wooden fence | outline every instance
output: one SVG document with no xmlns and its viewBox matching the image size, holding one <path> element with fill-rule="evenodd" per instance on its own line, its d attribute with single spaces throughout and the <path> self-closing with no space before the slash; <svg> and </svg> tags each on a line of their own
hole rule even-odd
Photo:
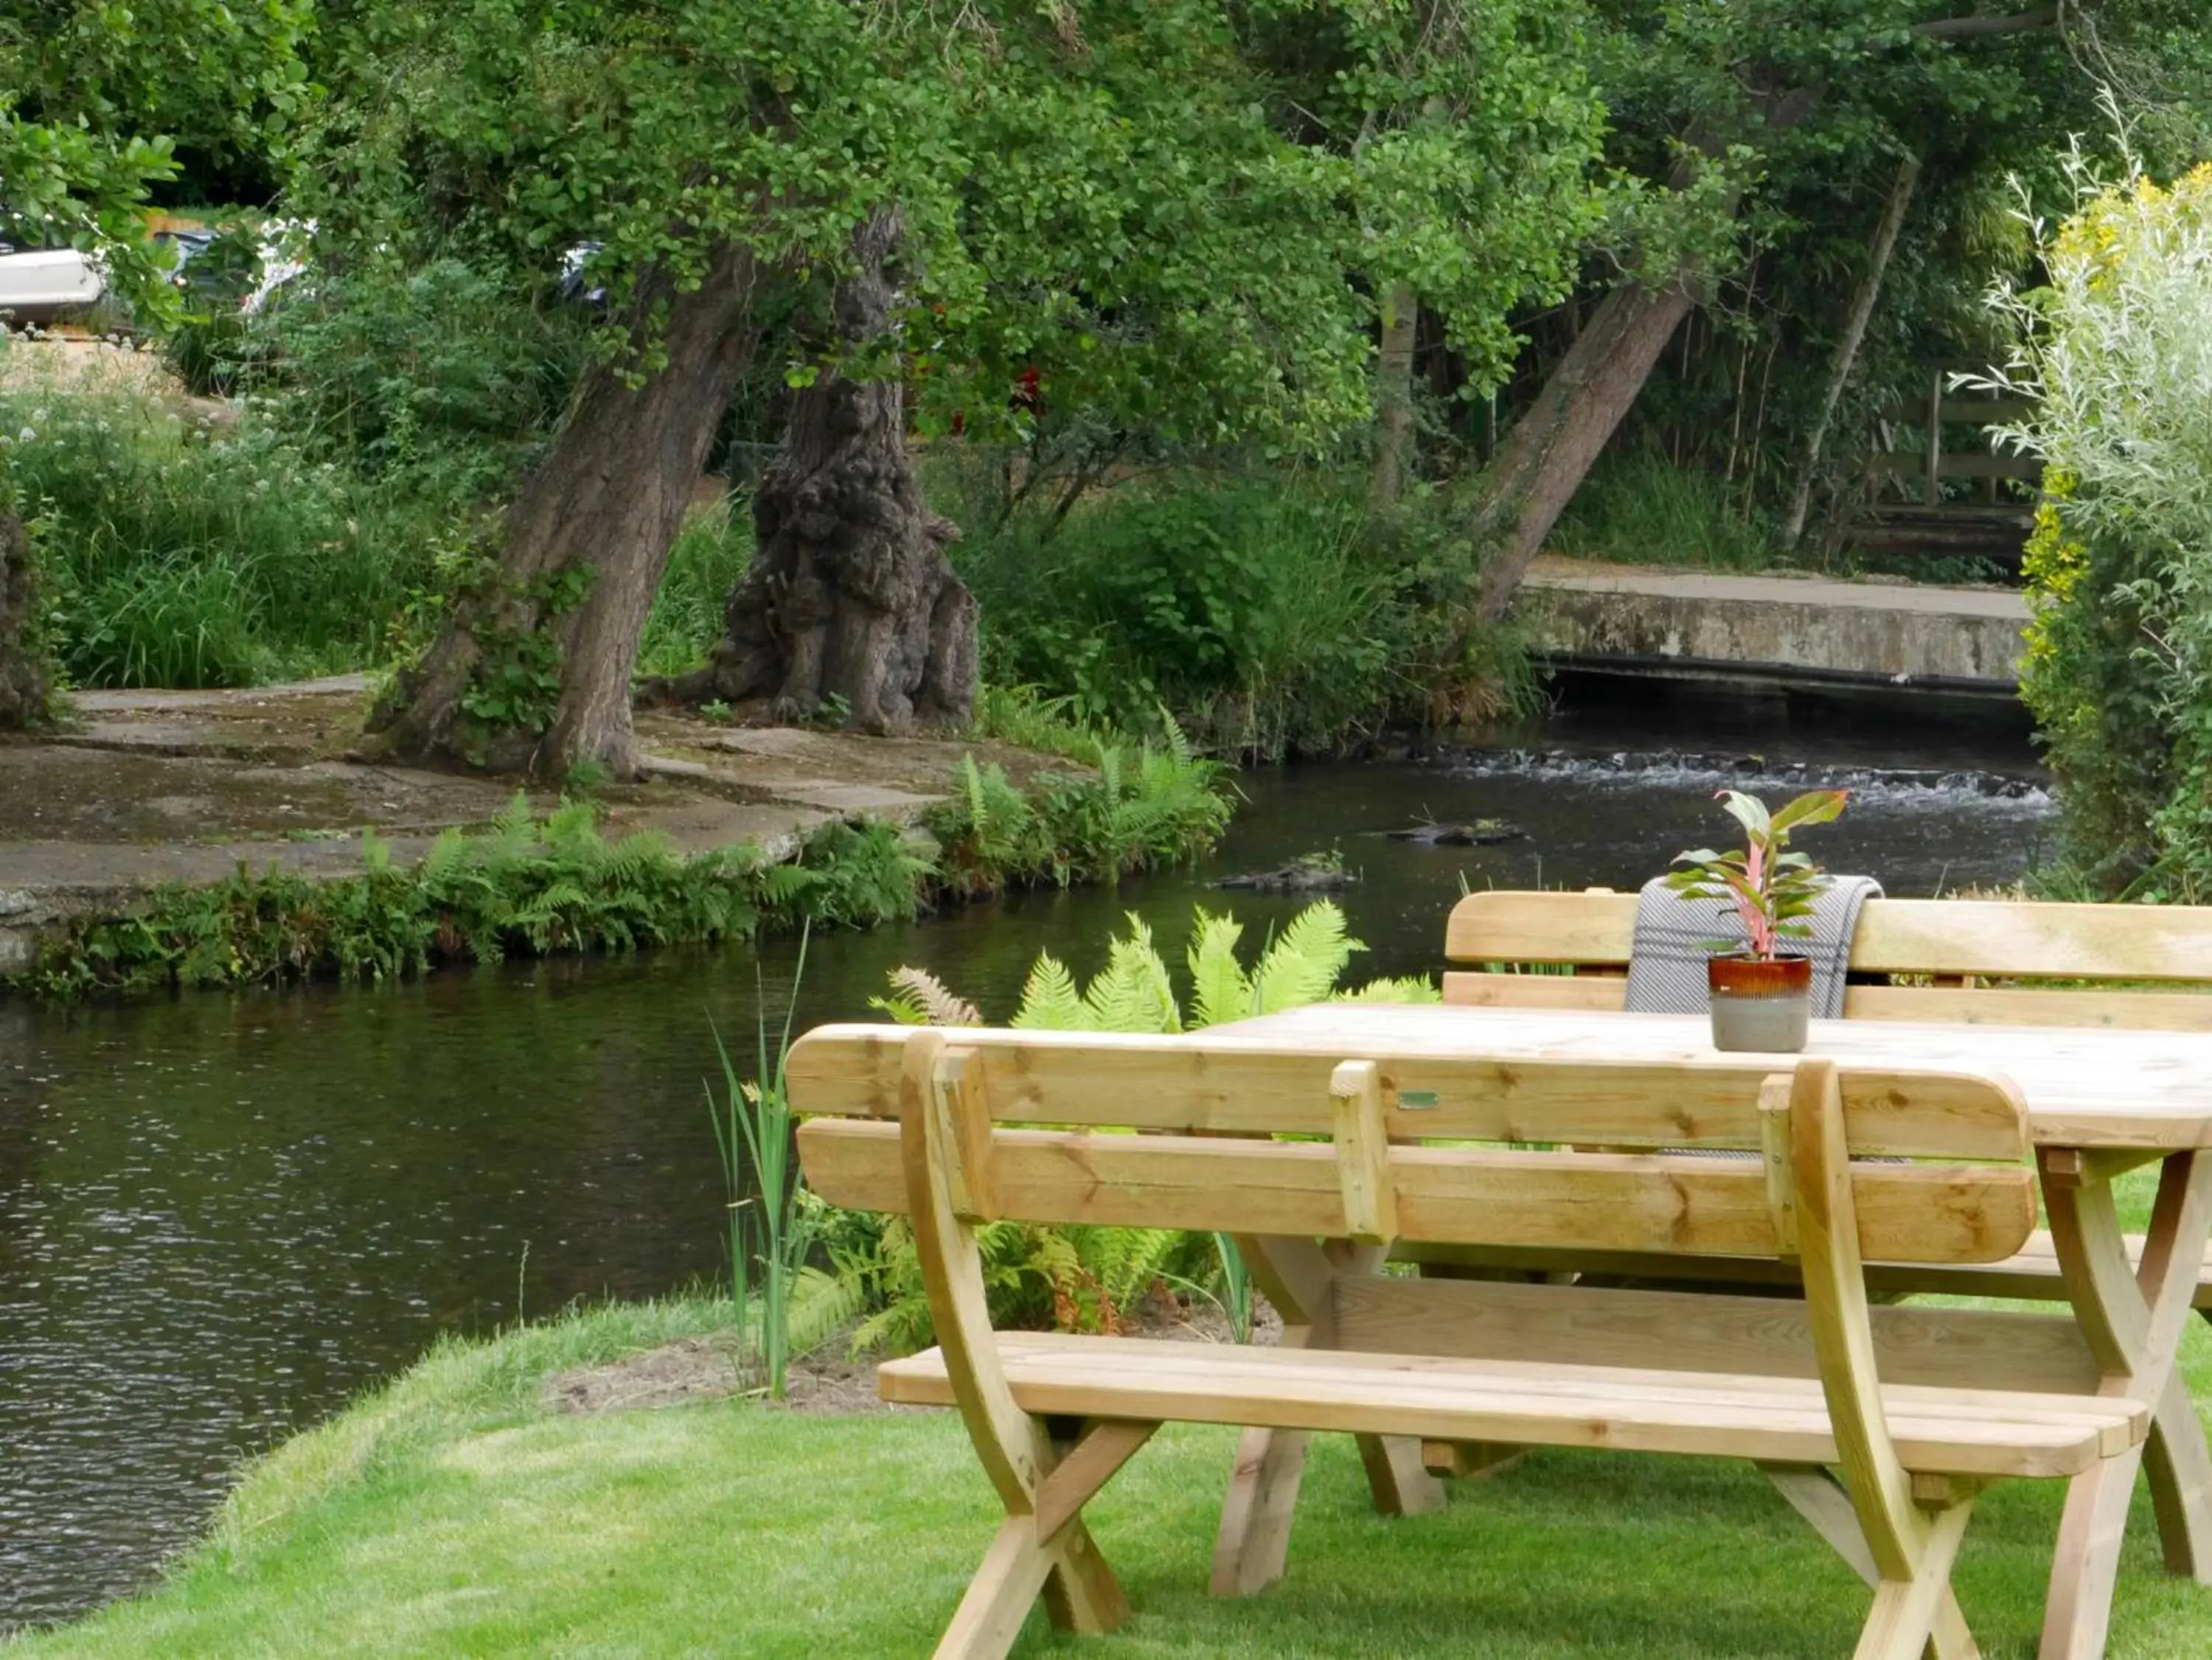
<svg viewBox="0 0 2212 1660">
<path fill-rule="evenodd" d="M 1923 364 L 1919 388 L 1890 403 L 1881 423 L 1881 447 L 1869 459 L 1876 486 L 1873 501 L 1844 530 L 1845 540 L 1865 550 L 1927 557 L 1976 556 L 2014 567 L 2031 526 L 2042 467 L 2031 457 L 1993 451 L 1987 427 L 2022 421 L 2033 409 L 2029 400 L 1952 385 L 1956 375 L 1986 373 L 1985 363 L 1959 360 Z"/>
</svg>

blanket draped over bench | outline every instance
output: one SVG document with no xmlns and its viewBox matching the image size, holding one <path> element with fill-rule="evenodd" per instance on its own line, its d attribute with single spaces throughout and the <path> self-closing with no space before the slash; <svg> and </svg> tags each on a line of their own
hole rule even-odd
<svg viewBox="0 0 2212 1660">
<path fill-rule="evenodd" d="M 1667 887 L 1665 878 L 1655 878 L 1641 889 L 1638 900 L 1625 1005 L 1629 1011 L 1702 1015 L 1709 1006 L 1705 965 L 1721 940 L 1745 941 L 1744 925 L 1731 904 L 1686 898 Z M 1816 1018 L 1842 1018 L 1849 961 L 1862 908 L 1868 900 L 1882 897 L 1881 886 L 1870 876 L 1844 875 L 1830 877 L 1805 921 L 1810 934 L 1788 947 L 1813 959 L 1811 1014 Z"/>
</svg>

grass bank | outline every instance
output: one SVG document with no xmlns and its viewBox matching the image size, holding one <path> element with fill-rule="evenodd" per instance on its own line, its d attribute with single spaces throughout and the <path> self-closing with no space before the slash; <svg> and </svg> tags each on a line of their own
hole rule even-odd
<svg viewBox="0 0 2212 1660">
<path fill-rule="evenodd" d="M 750 1660 L 921 1654 L 929 1651 L 991 1536 L 999 1509 L 951 1414 L 808 1417 L 738 1400 L 585 1418 L 551 1412 L 541 1402 L 546 1376 L 720 1327 L 727 1304 L 680 1301 L 593 1311 L 480 1343 L 446 1343 L 398 1380 L 251 1468 L 199 1546 L 151 1594 L 3 1648 L 12 1660 L 269 1656 L 744 1655 Z M 1255 1602 L 1216 1602 L 1204 1590 L 1232 1433 L 1170 1427 L 1115 1480 L 1086 1512 L 1136 1611 L 1121 1633 L 1074 1645 L 1052 1640 L 1036 1615 L 1017 1654 L 1377 1660 L 1415 1654 L 1518 1660 L 1745 1660 L 1848 1652 L 1866 1607 L 1865 1591 L 1749 1467 L 1705 1461 L 1541 1452 L 1490 1482 L 1458 1484 L 1444 1513 L 1396 1523 L 1375 1518 L 1348 1439 L 1321 1437 L 1302 1499 L 1288 1580 Z M 1990 1660 L 2033 1654 L 2062 1495 L 2056 1483 L 2001 1487 L 1984 1500 L 1956 1575 L 1960 1600 Z M 2212 1651 L 2212 1595 L 2160 1572 L 2148 1499 L 2138 1499 L 2118 1592 L 2111 1660 L 2160 1660 Z M 2212 1388 L 2212 1338 L 2192 1329 L 2185 1360 L 2197 1389 Z"/>
</svg>

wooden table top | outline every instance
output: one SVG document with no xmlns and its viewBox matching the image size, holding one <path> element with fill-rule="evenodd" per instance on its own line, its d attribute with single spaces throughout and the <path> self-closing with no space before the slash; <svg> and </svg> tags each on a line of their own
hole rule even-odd
<svg viewBox="0 0 2212 1660">
<path fill-rule="evenodd" d="M 1806 1053 L 1864 1065 L 1905 1063 L 2001 1075 L 2016 1086 L 2029 1107 L 2031 1136 L 2039 1146 L 2189 1149 L 2212 1146 L 2212 1033 L 1856 1021 L 1814 1021 Z M 1334 1003 L 1227 1023 L 1188 1035 L 1201 1045 L 1222 1039 L 1358 1058 L 1378 1045 L 1393 1053 L 1626 1061 L 1710 1060 L 1714 1055 L 1707 1017 L 1586 1011 Z"/>
</svg>

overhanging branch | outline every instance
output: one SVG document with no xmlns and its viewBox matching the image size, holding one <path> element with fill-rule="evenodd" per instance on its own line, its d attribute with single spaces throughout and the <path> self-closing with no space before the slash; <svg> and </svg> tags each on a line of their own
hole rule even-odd
<svg viewBox="0 0 2212 1660">
<path fill-rule="evenodd" d="M 2059 21 L 2063 8 L 2057 3 L 2010 15 L 1972 15 L 1932 21 L 1914 26 L 1911 33 L 1937 39 L 1974 39 L 2026 33 L 2052 27 Z"/>
</svg>

